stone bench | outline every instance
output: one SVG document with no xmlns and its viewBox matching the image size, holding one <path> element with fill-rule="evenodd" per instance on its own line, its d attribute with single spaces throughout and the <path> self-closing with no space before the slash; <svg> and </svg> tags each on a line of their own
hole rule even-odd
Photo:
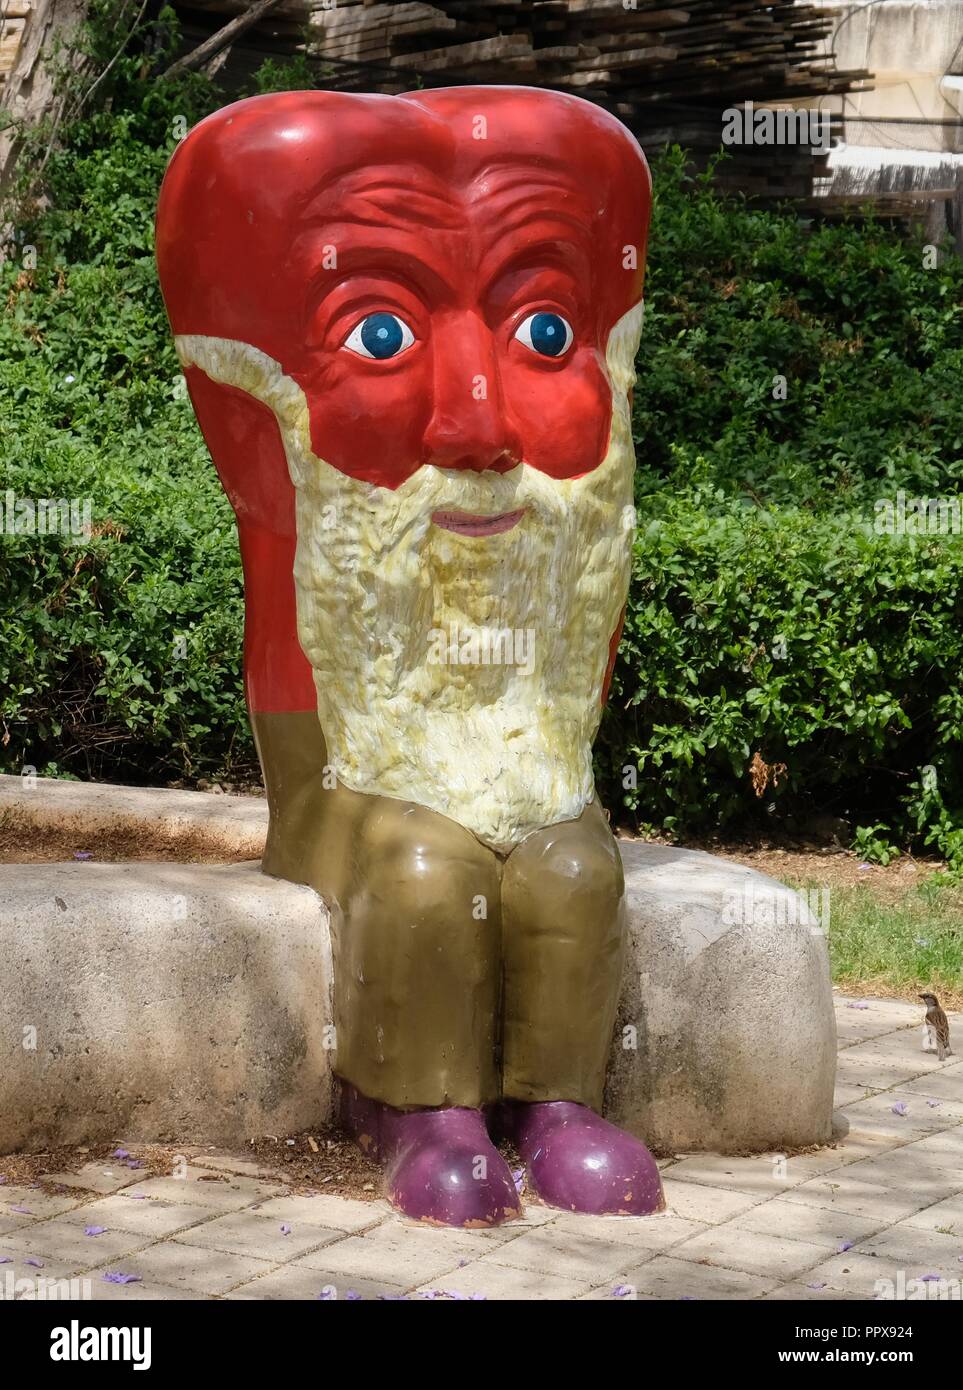
<svg viewBox="0 0 963 1390">
<path fill-rule="evenodd" d="M 256 861 L 220 864 L 141 862 L 0 863 L 0 1152 L 118 1138 L 236 1144 L 262 1134 L 291 1134 L 321 1125 L 331 1114 L 330 956 L 327 911 L 314 891 L 265 877 Z M 830 1138 L 835 1058 L 835 1031 L 825 935 L 788 889 L 761 874 L 701 852 L 623 840 L 630 928 L 623 992 L 610 1065 L 605 1112 L 661 1152 L 782 1150 Z M 60 836 L 78 834 L 78 848 L 98 849 L 92 826 L 168 819 L 193 846 L 209 832 L 227 853 L 242 853 L 264 833 L 267 806 L 257 799 L 44 782 L 26 791 L 18 778 L 0 778 L 0 829 L 28 812 L 37 835 L 55 822 Z"/>
</svg>

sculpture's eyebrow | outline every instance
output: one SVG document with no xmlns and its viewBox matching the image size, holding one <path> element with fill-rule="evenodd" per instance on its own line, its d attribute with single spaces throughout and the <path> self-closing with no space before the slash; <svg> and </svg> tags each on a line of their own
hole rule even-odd
<svg viewBox="0 0 963 1390">
<path fill-rule="evenodd" d="M 385 280 L 396 279 L 413 287 L 427 303 L 452 298 L 454 275 L 446 274 L 440 256 L 432 264 L 419 253 L 419 243 L 423 243 L 423 234 L 412 229 L 406 232 L 381 230 L 376 237 L 368 226 L 335 222 L 298 238 L 294 250 L 298 256 L 306 253 L 309 263 L 321 264 L 311 276 L 312 300 L 318 302 L 346 280 L 363 276 Z M 324 259 L 330 245 L 337 249 L 336 263 L 326 267 Z"/>
<path fill-rule="evenodd" d="M 464 211 L 453 191 L 421 166 L 379 168 L 370 166 L 334 180 L 313 196 L 300 212 L 299 221 L 304 226 L 319 222 L 354 223 L 386 230 L 455 230 L 465 225 Z"/>
<path fill-rule="evenodd" d="M 487 246 L 479 262 L 479 281 L 487 287 L 514 266 L 561 264 L 583 285 L 589 286 L 592 262 L 594 219 L 581 194 L 568 175 L 550 170 L 506 169 L 487 171 L 475 181 L 473 192 L 488 233 Z"/>
</svg>

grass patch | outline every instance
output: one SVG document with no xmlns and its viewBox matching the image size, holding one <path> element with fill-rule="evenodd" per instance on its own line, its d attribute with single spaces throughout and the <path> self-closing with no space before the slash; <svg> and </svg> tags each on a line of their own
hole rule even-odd
<svg viewBox="0 0 963 1390">
<path fill-rule="evenodd" d="M 899 902 L 881 902 L 869 886 L 831 888 L 829 942 L 833 982 L 849 992 L 915 1000 L 916 994 L 925 987 L 935 992 L 947 1009 L 963 1008 L 963 888 L 947 882 L 944 875 L 934 873 L 908 889 Z M 821 887 L 813 879 L 786 879 L 796 889 Z"/>
</svg>

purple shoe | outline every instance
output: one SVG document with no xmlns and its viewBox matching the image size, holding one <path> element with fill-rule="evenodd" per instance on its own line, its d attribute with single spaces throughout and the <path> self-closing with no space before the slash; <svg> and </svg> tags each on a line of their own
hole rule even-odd
<svg viewBox="0 0 963 1390">
<path fill-rule="evenodd" d="M 402 1111 L 367 1098 L 347 1084 L 342 1084 L 341 1123 L 366 1154 L 384 1164 L 388 1200 L 406 1216 L 426 1223 L 465 1227 L 489 1227 L 520 1216 L 520 1205 L 511 1172 L 489 1137 L 481 1111 L 458 1107 Z"/>
<path fill-rule="evenodd" d="M 509 1102 L 502 1107 L 501 1118 L 506 1134 L 514 1140 L 525 1163 L 533 1189 L 549 1205 L 588 1214 L 646 1215 L 662 1210 L 665 1204 L 660 1175 L 655 1160 L 642 1142 L 613 1125 L 580 1103 L 560 1101 L 552 1102 Z"/>
</svg>

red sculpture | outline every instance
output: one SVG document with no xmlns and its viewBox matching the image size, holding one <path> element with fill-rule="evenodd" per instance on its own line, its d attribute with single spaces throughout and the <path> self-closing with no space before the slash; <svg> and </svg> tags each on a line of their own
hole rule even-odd
<svg viewBox="0 0 963 1390">
<path fill-rule="evenodd" d="M 621 626 L 633 536 L 629 394 L 638 335 L 651 185 L 640 148 L 620 123 L 594 105 L 556 93 L 518 88 L 458 88 L 390 97 L 317 92 L 256 97 L 216 112 L 187 136 L 166 173 L 157 218 L 157 253 L 164 293 L 196 414 L 237 517 L 246 587 L 245 688 L 272 811 L 264 871 L 314 885 L 332 910 L 338 1051 L 345 1123 L 386 1162 L 391 1198 L 409 1214 L 447 1223 L 497 1222 L 518 1212 L 516 1190 L 488 1131 L 513 1135 L 545 1200 L 582 1210 L 640 1213 L 662 1205 L 657 1170 L 644 1146 L 597 1116 L 619 990 L 622 944 L 622 863 L 592 787 L 590 752 Z"/>
</svg>

